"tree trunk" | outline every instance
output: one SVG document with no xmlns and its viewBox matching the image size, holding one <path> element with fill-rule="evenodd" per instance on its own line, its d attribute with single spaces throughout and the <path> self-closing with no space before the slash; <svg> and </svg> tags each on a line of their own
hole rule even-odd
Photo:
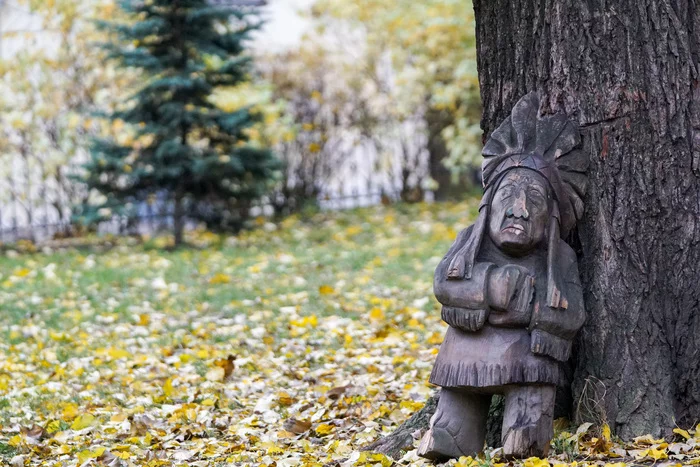
<svg viewBox="0 0 700 467">
<path fill-rule="evenodd" d="M 426 116 L 428 135 L 427 147 L 429 155 L 429 169 L 430 177 L 437 182 L 438 187 L 434 192 L 435 201 L 461 200 L 468 194 L 481 187 L 480 170 L 472 167 L 467 167 L 455 182 L 451 172 L 444 164 L 445 159 L 449 156 L 449 151 L 446 143 L 442 135 L 443 130 L 449 125 L 453 123 L 452 117 L 448 112 L 432 109 L 428 109 Z"/>
<path fill-rule="evenodd" d="M 432 109 L 428 109 L 426 117 L 428 132 L 429 171 L 431 178 L 437 182 L 438 188 L 434 191 L 435 201 L 442 201 L 453 197 L 455 189 L 450 171 L 443 163 L 444 159 L 448 156 L 448 149 L 442 136 L 442 132 L 450 123 L 450 116 L 445 112 Z"/>
<path fill-rule="evenodd" d="M 584 149 L 591 159 L 585 215 L 577 230 L 581 245 L 580 265 L 588 318 L 577 340 L 572 401 L 578 417 L 607 423 L 622 439 L 644 434 L 667 435 L 674 426 L 689 427 L 700 419 L 700 167 L 700 3 L 688 0 L 475 0 L 478 63 L 484 113 L 482 122 L 485 138 L 508 115 L 520 96 L 537 89 L 550 98 L 543 111 L 562 109 L 580 122 Z"/>
<path fill-rule="evenodd" d="M 177 193 L 174 200 L 173 222 L 174 234 L 174 247 L 176 248 L 182 245 L 183 241 L 184 231 L 184 219 L 183 198 L 181 194 Z"/>
<path fill-rule="evenodd" d="M 574 407 L 579 409 L 578 415 L 609 423 L 616 433 L 625 438 L 648 433 L 667 434 L 676 424 L 688 427 L 700 418 L 700 260 L 700 85 L 698 78 L 700 51 L 700 5 L 688 0 L 565 0 L 551 1 L 475 0 L 478 57 L 484 113 L 482 127 L 488 135 L 524 93 L 538 89 L 550 97 L 549 110 L 564 109 L 581 123 L 584 149 L 590 156 L 589 184 L 584 217 L 578 228 L 583 251 L 580 261 L 588 318 L 579 336 L 574 379 Z"/>
</svg>

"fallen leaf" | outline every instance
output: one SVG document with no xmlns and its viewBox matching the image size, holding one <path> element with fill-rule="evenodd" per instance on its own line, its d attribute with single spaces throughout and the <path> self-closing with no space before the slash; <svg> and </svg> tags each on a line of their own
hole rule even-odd
<svg viewBox="0 0 700 467">
<path fill-rule="evenodd" d="M 222 284 L 227 284 L 231 283 L 231 278 L 228 274 L 218 273 L 214 275 L 214 276 L 210 278 L 209 283 L 213 285 Z"/>
<path fill-rule="evenodd" d="M 77 455 L 78 460 L 81 465 L 91 459 L 96 459 L 102 456 L 105 451 L 105 447 L 99 447 L 97 448 L 80 451 Z"/>
<path fill-rule="evenodd" d="M 224 380 L 225 376 L 225 369 L 219 366 L 215 366 L 208 371 L 205 376 L 206 380 L 214 382 L 220 382 Z"/>
<path fill-rule="evenodd" d="M 312 423 L 308 421 L 303 421 L 292 418 L 285 421 L 284 425 L 284 429 L 290 432 L 297 434 L 302 434 L 308 431 L 311 427 Z"/>
<path fill-rule="evenodd" d="M 315 429 L 316 434 L 320 436 L 324 436 L 329 434 L 334 431 L 334 426 L 324 423 L 318 425 Z"/>
<path fill-rule="evenodd" d="M 230 355 L 225 359 L 220 359 L 215 361 L 214 364 L 224 370 L 223 380 L 228 379 L 232 373 L 235 367 L 234 362 L 236 360 L 236 356 Z"/>
<path fill-rule="evenodd" d="M 549 461 L 535 457 L 531 457 L 523 461 L 523 466 L 526 467 L 550 467 L 550 465 Z"/>
<path fill-rule="evenodd" d="M 174 451 L 172 458 L 178 461 L 186 461 L 191 459 L 191 458 L 195 456 L 196 452 L 192 450 L 181 449 Z"/>
<path fill-rule="evenodd" d="M 342 395 L 352 386 L 348 385 L 347 386 L 337 387 L 333 388 L 328 391 L 327 391 L 325 395 L 330 399 L 335 400 L 339 399 L 341 395 Z"/>
<path fill-rule="evenodd" d="M 22 428 L 21 431 L 24 436 L 33 440 L 37 442 L 44 438 L 47 433 L 42 427 L 35 424 L 30 428 Z"/>
<path fill-rule="evenodd" d="M 96 419 L 93 415 L 89 414 L 85 414 L 77 417 L 73 422 L 70 427 L 70 429 L 78 431 L 87 428 L 91 426 L 95 423 Z"/>
<path fill-rule="evenodd" d="M 380 321 L 384 319 L 385 315 L 382 309 L 377 307 L 375 307 L 371 309 L 369 314 L 370 320 L 375 321 Z"/>
<path fill-rule="evenodd" d="M 287 393 L 285 392 L 282 392 L 278 393 L 278 400 L 279 404 L 286 407 L 291 405 L 294 403 L 294 399 Z"/>
</svg>

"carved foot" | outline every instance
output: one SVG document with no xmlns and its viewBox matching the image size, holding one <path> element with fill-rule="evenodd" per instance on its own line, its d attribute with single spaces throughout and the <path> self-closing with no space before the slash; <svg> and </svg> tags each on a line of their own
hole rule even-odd
<svg viewBox="0 0 700 467">
<path fill-rule="evenodd" d="M 548 453 L 551 439 L 553 435 L 553 415 L 555 394 L 556 390 L 555 386 L 520 386 L 511 388 L 507 391 L 503 425 L 503 455 L 507 458 L 545 457 Z"/>
<path fill-rule="evenodd" d="M 438 427 L 433 427 L 428 430 L 422 438 L 418 448 L 417 454 L 422 457 L 437 462 L 442 462 L 454 458 L 458 458 L 464 455 L 457 445 L 455 439 L 446 429 Z"/>
<path fill-rule="evenodd" d="M 486 422 L 491 396 L 457 391 L 443 387 L 437 409 L 430 422 L 430 427 L 421 440 L 418 450 L 419 456 L 438 462 L 469 455 L 474 456 L 483 450 L 485 436 Z"/>
<path fill-rule="evenodd" d="M 511 428 L 508 433 L 504 435 L 503 444 L 503 454 L 505 458 L 519 458 L 538 457 L 542 458 L 547 456 L 551 439 L 551 435 L 539 425 L 530 425 L 525 427 Z"/>
</svg>

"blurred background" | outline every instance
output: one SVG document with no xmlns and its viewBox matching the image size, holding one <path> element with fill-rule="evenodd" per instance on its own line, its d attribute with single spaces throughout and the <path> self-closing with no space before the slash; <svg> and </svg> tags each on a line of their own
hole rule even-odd
<svg viewBox="0 0 700 467">
<path fill-rule="evenodd" d="M 206 104 L 195 104 L 230 119 L 216 131 L 230 134 L 224 148 L 191 118 L 178 158 L 152 157 L 168 141 L 162 121 L 156 125 L 133 113 L 157 102 L 164 108 L 176 100 L 195 116 L 195 105 L 177 92 L 192 83 L 171 83 L 182 69 L 144 66 L 133 57 L 167 35 L 124 6 L 140 3 L 105 0 L 0 0 L 0 242 L 22 239 L 41 242 L 56 238 L 97 233 L 124 234 L 176 230 L 203 224 L 212 230 L 237 230 L 257 216 L 278 217 L 309 209 L 339 209 L 383 203 L 433 201 L 460 198 L 479 189 L 478 172 L 481 145 L 480 108 L 472 2 L 448 0 L 267 0 L 219 0 L 183 2 L 220 11 L 212 25 L 220 34 L 240 32 L 240 49 L 229 49 L 229 57 L 209 51 L 197 37 L 187 38 L 190 64 L 203 63 L 203 76 L 219 62 L 231 65 L 222 68 L 233 79 L 206 82 Z M 171 78 L 169 91 L 145 93 Z M 144 2 L 168 9 L 168 2 Z M 119 25 L 132 27 L 129 37 Z M 177 179 L 197 182 L 175 185 Z"/>
</svg>

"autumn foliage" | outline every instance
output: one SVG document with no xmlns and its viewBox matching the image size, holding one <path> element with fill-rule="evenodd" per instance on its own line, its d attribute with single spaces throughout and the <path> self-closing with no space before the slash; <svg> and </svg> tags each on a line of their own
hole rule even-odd
<svg viewBox="0 0 700 467">
<path fill-rule="evenodd" d="M 0 343 L 0 463 L 15 465 L 110 465 L 115 466 L 198 465 L 302 466 L 427 465 L 409 445 L 401 461 L 359 449 L 393 430 L 423 405 L 433 390 L 426 382 L 446 326 L 432 295 L 432 271 L 459 229 L 472 222 L 479 200 L 436 208 L 429 204 L 376 208 L 316 215 L 308 220 L 293 216 L 276 226 L 260 218 L 255 229 L 234 238 L 193 231 L 187 240 L 200 248 L 165 252 L 158 248 L 165 239 L 155 238 L 140 246 L 123 242 L 108 252 L 62 251 L 20 255 L 14 252 L 1 258 L 0 305 L 5 311 L 6 327 Z M 685 426 L 667 440 L 645 437 L 623 444 L 603 424 L 576 426 L 559 419 L 549 460 L 529 459 L 514 464 L 528 467 L 659 464 L 686 465 L 699 460 L 700 429 Z M 463 458 L 451 465 L 467 466 L 506 465 L 491 448 L 483 458 Z"/>
</svg>

